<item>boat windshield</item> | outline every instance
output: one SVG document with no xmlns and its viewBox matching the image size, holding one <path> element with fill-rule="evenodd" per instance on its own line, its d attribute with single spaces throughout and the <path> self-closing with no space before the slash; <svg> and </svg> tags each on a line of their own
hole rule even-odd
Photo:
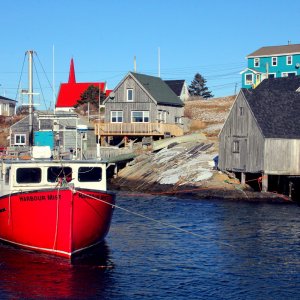
<svg viewBox="0 0 300 300">
<path fill-rule="evenodd" d="M 47 181 L 50 182 L 58 182 L 62 179 L 64 179 L 68 182 L 72 180 L 72 168 L 68 167 L 49 167 L 47 171 Z"/>
</svg>

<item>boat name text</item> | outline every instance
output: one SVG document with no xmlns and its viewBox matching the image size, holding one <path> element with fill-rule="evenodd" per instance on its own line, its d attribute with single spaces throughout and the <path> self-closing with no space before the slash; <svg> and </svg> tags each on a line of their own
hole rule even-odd
<svg viewBox="0 0 300 300">
<path fill-rule="evenodd" d="M 38 195 L 36 196 L 21 196 L 19 197 L 20 201 L 34 201 L 51 200 L 56 200 L 61 198 L 61 195 Z"/>
</svg>

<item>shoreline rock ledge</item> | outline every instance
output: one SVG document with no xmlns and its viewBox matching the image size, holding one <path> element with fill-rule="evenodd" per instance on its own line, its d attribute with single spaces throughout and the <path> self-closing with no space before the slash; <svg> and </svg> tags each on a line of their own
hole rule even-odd
<svg viewBox="0 0 300 300">
<path fill-rule="evenodd" d="M 138 154 L 127 166 L 120 170 L 115 178 L 111 178 L 109 182 L 110 189 L 131 192 L 147 193 L 161 195 L 170 195 L 180 197 L 190 197 L 198 199 L 212 199 L 259 202 L 294 203 L 287 197 L 272 193 L 255 192 L 250 186 L 240 184 L 239 180 L 233 178 L 228 174 L 223 173 L 215 168 L 214 158 L 218 155 L 218 144 L 212 140 L 208 140 L 204 135 L 193 135 L 182 140 L 169 139 L 169 142 L 161 142 L 163 146 L 154 145 L 152 151 L 137 149 Z"/>
</svg>

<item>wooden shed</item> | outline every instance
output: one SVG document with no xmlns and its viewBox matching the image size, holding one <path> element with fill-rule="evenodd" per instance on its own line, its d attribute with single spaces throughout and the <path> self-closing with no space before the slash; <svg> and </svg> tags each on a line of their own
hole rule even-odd
<svg viewBox="0 0 300 300">
<path fill-rule="evenodd" d="M 77 115 L 78 114 L 63 111 L 54 113 L 37 111 L 33 116 L 34 145 L 41 146 L 49 145 L 54 150 L 62 153 L 71 152 L 75 154 L 78 149 L 78 155 L 87 158 L 96 157 L 96 141 L 94 133 L 94 127 L 84 118 Z M 13 148 L 17 150 L 27 149 L 29 145 L 29 119 L 28 116 L 11 126 L 10 131 L 10 148 Z"/>
<path fill-rule="evenodd" d="M 219 169 L 233 172 L 240 176 L 243 183 L 262 179 L 262 188 L 265 192 L 274 190 L 291 195 L 297 193 L 296 188 L 299 184 L 300 174 L 300 97 L 299 89 L 300 85 L 300 76 L 294 76 L 296 77 L 276 78 L 265 79 L 256 89 L 241 89 L 235 101 L 227 119 L 219 135 Z"/>
</svg>

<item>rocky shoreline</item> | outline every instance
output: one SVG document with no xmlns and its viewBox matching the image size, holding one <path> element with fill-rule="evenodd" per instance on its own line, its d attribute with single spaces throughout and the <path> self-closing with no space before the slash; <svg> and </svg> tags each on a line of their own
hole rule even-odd
<svg viewBox="0 0 300 300">
<path fill-rule="evenodd" d="M 109 184 L 109 188 L 113 190 L 125 191 L 131 193 L 148 193 L 154 195 L 176 196 L 182 198 L 187 197 L 197 199 L 211 199 L 258 202 L 285 203 L 294 203 L 288 197 L 268 192 L 266 193 L 253 191 L 251 187 L 247 185 L 242 185 L 238 180 L 223 173 L 215 168 L 214 159 L 217 154 L 218 143 L 211 140 L 199 135 L 200 136 L 193 136 L 194 141 L 187 141 L 180 143 L 174 142 L 170 142 L 168 146 L 156 151 L 149 149 L 143 150 L 139 149 L 136 158 L 129 162 L 125 168 L 121 169 L 115 177 L 110 179 Z"/>
</svg>

